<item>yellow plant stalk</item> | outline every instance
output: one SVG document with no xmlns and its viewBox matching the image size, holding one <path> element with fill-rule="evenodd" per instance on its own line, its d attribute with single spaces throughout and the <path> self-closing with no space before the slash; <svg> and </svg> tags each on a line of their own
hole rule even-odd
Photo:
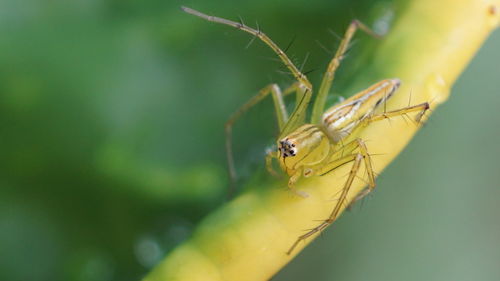
<svg viewBox="0 0 500 281">
<path fill-rule="evenodd" d="M 290 247 L 304 231 L 318 225 L 318 220 L 327 218 L 336 203 L 332 199 L 342 190 L 350 165 L 346 165 L 326 175 L 298 181 L 296 188 L 309 194 L 308 198 L 293 196 L 285 190 L 283 182 L 277 182 L 245 193 L 208 216 L 198 227 L 192 237 L 173 251 L 145 277 L 143 281 L 184 280 L 189 281 L 208 280 L 268 280 L 297 254 L 313 237 L 300 244 L 290 256 L 286 254 Z M 382 40 L 374 50 L 373 60 L 353 81 L 347 92 L 351 93 L 383 78 L 400 78 L 404 84 L 387 105 L 388 110 L 407 106 L 410 90 L 413 104 L 429 101 L 433 110 L 448 98 L 452 85 L 492 30 L 499 25 L 500 17 L 500 0 L 418 0 L 411 3 L 397 16 L 395 24 L 387 37 Z M 414 135 L 418 128 L 399 117 L 387 122 L 374 122 L 360 132 L 360 137 L 367 140 L 369 154 L 380 154 L 372 159 L 375 171 L 379 173 L 394 159 Z M 362 180 L 355 180 L 347 199 L 351 200 L 366 186 Z"/>
</svg>

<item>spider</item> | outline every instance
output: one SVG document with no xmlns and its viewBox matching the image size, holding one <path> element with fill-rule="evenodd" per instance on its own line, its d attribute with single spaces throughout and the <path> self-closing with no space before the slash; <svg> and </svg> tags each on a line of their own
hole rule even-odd
<svg viewBox="0 0 500 281">
<path fill-rule="evenodd" d="M 353 20 L 348 27 L 334 56 L 330 61 L 319 88 L 312 110 L 310 122 L 306 122 L 306 113 L 313 94 L 313 88 L 307 77 L 298 69 L 285 53 L 265 34 L 259 29 L 254 29 L 241 22 L 236 22 L 222 18 L 207 15 L 187 7 L 182 7 L 183 11 L 208 21 L 231 26 L 251 34 L 258 38 L 275 52 L 297 81 L 282 91 L 277 84 L 270 84 L 262 89 L 231 116 L 225 125 L 227 157 L 230 177 L 234 183 L 236 176 L 232 151 L 232 126 L 239 117 L 270 94 L 273 99 L 280 133 L 277 139 L 277 151 L 268 152 L 266 158 L 266 167 L 271 174 L 276 174 L 272 167 L 272 160 L 277 159 L 282 170 L 289 176 L 288 187 L 299 196 L 308 197 L 306 193 L 295 189 L 295 184 L 302 178 L 325 175 L 339 167 L 352 162 L 351 169 L 338 200 L 328 218 L 306 233 L 298 237 L 286 254 L 291 254 L 297 245 L 303 240 L 323 230 L 336 219 L 345 203 L 348 192 L 363 162 L 368 176 L 368 187 L 348 204 L 351 205 L 375 189 L 375 175 L 365 142 L 353 133 L 372 123 L 397 116 L 404 116 L 409 113 L 416 113 L 415 121 L 419 124 L 429 107 L 427 102 L 390 111 L 376 112 L 378 108 L 394 95 L 401 82 L 396 78 L 382 80 L 362 91 L 324 111 L 326 100 L 337 70 L 357 29 L 361 30 L 374 37 L 380 37 L 358 20 Z M 293 93 L 297 94 L 297 105 L 290 116 L 286 110 L 283 97 Z"/>
</svg>

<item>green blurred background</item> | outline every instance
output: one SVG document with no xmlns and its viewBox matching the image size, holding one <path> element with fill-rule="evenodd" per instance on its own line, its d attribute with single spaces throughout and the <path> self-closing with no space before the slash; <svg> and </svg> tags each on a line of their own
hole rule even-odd
<svg viewBox="0 0 500 281">
<path fill-rule="evenodd" d="M 138 280 L 175 246 L 187 238 L 199 220 L 225 201 L 226 185 L 223 124 L 230 114 L 260 88 L 273 81 L 285 86 L 292 82 L 269 50 L 258 41 L 245 48 L 251 37 L 229 28 L 205 22 L 181 12 L 178 6 L 186 5 L 214 14 L 236 19 L 239 14 L 251 26 L 256 21 L 282 47 L 294 41 L 288 53 L 300 64 L 309 51 L 311 56 L 303 68 L 317 85 L 330 56 L 316 41 L 333 50 L 339 41 L 328 30 L 341 34 L 351 18 L 357 18 L 380 29 L 406 5 L 408 1 L 298 1 L 253 1 L 236 5 L 233 1 L 121 0 L 25 1 L 1 0 L 0 8 L 0 280 Z M 498 32 L 493 34 L 455 86 L 450 101 L 438 109 L 411 144 L 378 179 L 378 188 L 374 195 L 345 215 L 272 280 L 500 280 L 500 175 L 499 171 L 500 145 L 500 74 L 500 36 Z M 241 186 L 262 164 L 263 150 L 273 142 L 276 130 L 271 101 L 265 101 L 235 126 L 235 151 Z M 344 94 L 341 89 L 363 65 L 363 56 L 376 41 L 360 34 L 345 60 L 334 88 L 334 95 Z"/>
</svg>

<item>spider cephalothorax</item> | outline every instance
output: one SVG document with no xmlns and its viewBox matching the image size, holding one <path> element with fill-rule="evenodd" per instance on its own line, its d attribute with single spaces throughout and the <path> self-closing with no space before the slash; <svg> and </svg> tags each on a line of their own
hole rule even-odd
<svg viewBox="0 0 500 281">
<path fill-rule="evenodd" d="M 293 175 L 299 169 L 316 165 L 327 157 L 330 150 L 330 144 L 328 139 L 324 132 L 316 125 L 310 124 L 306 124 L 294 130 L 295 131 L 279 141 L 278 142 L 278 157 L 280 160 L 280 165 L 289 175 Z"/>
</svg>

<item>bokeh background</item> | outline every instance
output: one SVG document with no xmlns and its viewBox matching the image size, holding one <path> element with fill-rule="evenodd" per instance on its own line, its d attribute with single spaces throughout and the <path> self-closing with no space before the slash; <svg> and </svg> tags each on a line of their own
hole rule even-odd
<svg viewBox="0 0 500 281">
<path fill-rule="evenodd" d="M 232 1 L 122 0 L 25 1 L 1 0 L 0 10 L 0 280 L 138 280 L 175 246 L 187 238 L 197 223 L 212 210 L 224 203 L 227 184 L 225 165 L 223 125 L 228 116 L 254 93 L 271 81 L 287 86 L 292 80 L 263 44 L 255 42 L 247 48 L 250 37 L 232 29 L 203 21 L 181 12 L 178 6 L 185 5 L 236 20 L 239 14 L 251 26 L 256 21 L 282 47 L 293 41 L 288 53 L 300 64 L 309 53 L 304 69 L 316 86 L 330 57 L 326 49 L 334 50 L 339 41 L 332 33 L 341 34 L 351 18 L 357 18 L 382 30 L 408 1 L 340 1 L 257 0 L 236 4 Z M 500 145 L 500 31 L 489 39 L 454 87 L 451 99 L 437 110 L 409 146 L 378 179 L 378 188 L 375 194 L 346 214 L 272 280 L 481 280 L 500 280 L 500 175 L 499 171 Z M 236 125 L 234 137 L 240 187 L 262 164 L 263 150 L 272 143 L 277 132 L 270 101 L 265 101 Z M 343 63 L 333 90 L 332 104 L 343 93 L 342 88 L 363 64 L 362 56 L 376 40 L 360 35 Z"/>
</svg>

